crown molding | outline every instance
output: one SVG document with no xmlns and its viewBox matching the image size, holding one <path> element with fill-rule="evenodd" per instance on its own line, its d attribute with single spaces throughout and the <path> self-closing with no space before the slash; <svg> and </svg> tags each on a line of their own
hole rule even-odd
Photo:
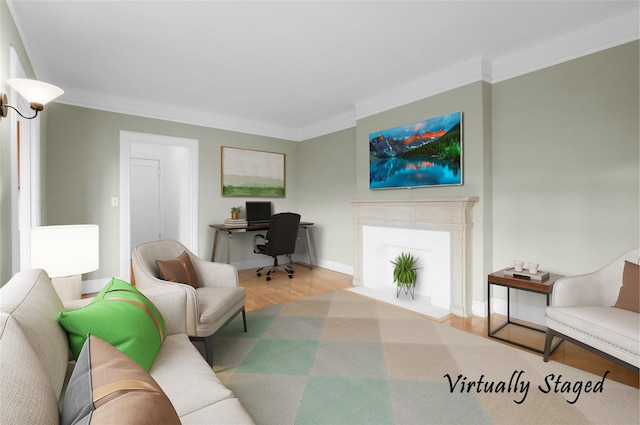
<svg viewBox="0 0 640 425">
<path fill-rule="evenodd" d="M 636 4 L 617 13 L 605 16 L 578 27 L 572 28 L 559 34 L 542 39 L 496 57 L 491 62 L 490 83 L 496 83 L 565 62 L 639 39 L 640 35 L 640 5 Z"/>
<path fill-rule="evenodd" d="M 386 91 L 356 102 L 356 118 L 360 119 L 448 91 L 481 80 L 491 83 L 496 83 L 629 42 L 640 38 L 639 7 L 637 4 L 617 13 L 612 14 L 556 35 L 520 47 L 516 50 L 500 55 L 492 56 L 482 53 Z"/>
<path fill-rule="evenodd" d="M 147 102 L 135 99 L 70 90 L 58 103 L 122 114 L 204 127 L 276 138 L 292 141 L 298 141 L 298 129 L 276 125 L 271 123 L 249 120 L 229 115 L 215 114 L 199 109 L 187 108 L 166 104 Z"/>
<path fill-rule="evenodd" d="M 305 141 L 317 137 L 350 128 L 355 127 L 356 124 L 355 109 L 354 105 L 349 105 L 349 110 L 340 114 L 334 115 L 334 116 L 305 127 L 299 130 L 298 134 L 297 141 Z"/>
<path fill-rule="evenodd" d="M 360 119 L 420 100 L 484 79 L 483 71 L 487 68 L 483 55 L 476 55 L 434 72 L 375 95 L 356 102 L 356 118 Z"/>
<path fill-rule="evenodd" d="M 68 90 L 63 99 L 56 102 L 77 106 L 118 113 L 168 121 L 300 142 L 355 126 L 358 120 L 479 81 L 496 83 L 629 42 L 640 39 L 640 6 L 636 4 L 617 13 L 608 15 L 588 23 L 501 54 L 491 55 L 483 52 L 369 97 L 359 99 L 346 111 L 301 128 L 287 127 L 266 122 L 245 119 L 240 117 L 210 113 L 199 110 L 106 95 Z M 17 28 L 23 40 L 21 29 Z M 10 1 L 9 8 L 13 13 Z"/>
</svg>

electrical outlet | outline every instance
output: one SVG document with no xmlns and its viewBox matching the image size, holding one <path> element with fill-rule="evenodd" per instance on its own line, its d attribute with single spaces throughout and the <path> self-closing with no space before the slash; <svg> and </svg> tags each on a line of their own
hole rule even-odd
<svg viewBox="0 0 640 425">
<path fill-rule="evenodd" d="M 118 207 L 119 205 L 119 199 L 116 197 L 112 197 L 111 200 L 111 206 L 114 207 Z"/>
</svg>

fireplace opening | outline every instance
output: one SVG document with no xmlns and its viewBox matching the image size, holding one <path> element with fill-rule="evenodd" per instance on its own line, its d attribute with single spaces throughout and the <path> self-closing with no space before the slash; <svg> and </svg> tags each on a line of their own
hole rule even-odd
<svg viewBox="0 0 640 425">
<path fill-rule="evenodd" d="M 363 276 L 361 287 L 353 288 L 356 292 L 439 318 L 449 314 L 451 286 L 451 236 L 450 232 L 375 226 L 363 226 L 362 233 Z M 414 291 L 415 299 L 403 292 L 397 295 L 396 285 L 393 281 L 393 261 L 402 252 L 409 253 L 418 259 L 417 283 Z"/>
<path fill-rule="evenodd" d="M 471 210 L 478 198 L 471 197 L 454 199 L 430 199 L 390 201 L 374 200 L 352 201 L 354 209 L 354 291 L 434 317 L 439 318 L 451 313 L 464 317 L 471 315 L 471 304 L 472 214 Z M 396 298 L 396 286 L 393 282 L 393 266 L 390 261 L 403 251 L 420 258 L 415 300 L 403 293 Z"/>
</svg>

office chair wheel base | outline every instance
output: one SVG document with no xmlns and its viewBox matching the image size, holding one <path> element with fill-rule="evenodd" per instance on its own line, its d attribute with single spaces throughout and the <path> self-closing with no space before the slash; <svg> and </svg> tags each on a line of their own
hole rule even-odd
<svg viewBox="0 0 640 425">
<path fill-rule="evenodd" d="M 294 277 L 292 276 L 294 275 L 290 274 L 288 275 L 289 279 L 292 279 Z"/>
<path fill-rule="evenodd" d="M 271 279 L 270 275 L 269 277 L 268 275 L 266 278 L 266 281 L 270 281 Z"/>
<path fill-rule="evenodd" d="M 259 276 L 263 275 L 259 272 L 256 273 L 257 277 L 261 277 Z"/>
</svg>

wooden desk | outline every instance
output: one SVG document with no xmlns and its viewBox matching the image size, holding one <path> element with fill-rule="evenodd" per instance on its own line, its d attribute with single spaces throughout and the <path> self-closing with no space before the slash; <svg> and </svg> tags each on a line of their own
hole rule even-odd
<svg viewBox="0 0 640 425">
<path fill-rule="evenodd" d="M 250 231 L 254 231 L 269 230 L 269 224 L 255 225 L 251 225 L 239 227 L 233 227 L 222 224 L 212 224 L 208 226 L 215 229 L 215 231 L 211 256 L 211 262 L 215 261 L 215 257 L 217 249 L 219 235 L 222 233 L 228 237 L 226 262 L 230 264 L 230 246 L 233 233 L 238 233 Z M 304 230 L 306 239 L 309 258 L 309 264 L 298 263 L 312 269 L 314 266 L 312 258 L 312 246 L 310 236 L 309 227 L 313 226 L 314 222 L 300 222 L 299 227 Z"/>
<path fill-rule="evenodd" d="M 543 281 L 538 281 L 506 275 L 504 269 L 488 275 L 487 283 L 487 289 L 488 311 L 487 322 L 488 336 L 494 338 L 540 353 L 545 351 L 536 347 L 532 347 L 497 335 L 498 331 L 509 325 L 513 325 L 539 332 L 547 332 L 545 330 L 512 321 L 510 313 L 510 289 L 516 289 L 541 294 L 546 296 L 546 305 L 548 306 L 555 282 L 563 276 L 555 274 L 549 274 L 549 278 Z M 491 289 L 492 285 L 502 286 L 507 288 L 507 321 L 495 329 L 491 329 Z M 562 340 L 560 340 L 552 347 L 551 352 L 557 347 Z"/>
</svg>

